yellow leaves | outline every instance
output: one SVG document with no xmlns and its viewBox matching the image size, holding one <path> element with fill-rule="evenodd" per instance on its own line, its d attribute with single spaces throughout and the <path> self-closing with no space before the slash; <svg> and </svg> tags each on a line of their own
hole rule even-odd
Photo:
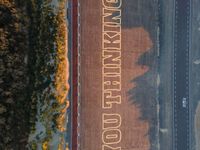
<svg viewBox="0 0 200 150">
<path fill-rule="evenodd" d="M 52 40 L 55 44 L 53 48 L 53 55 L 51 58 L 47 55 L 48 61 L 51 60 L 51 65 L 54 66 L 50 73 L 53 74 L 53 80 L 48 81 L 50 82 L 45 89 L 41 88 L 41 94 L 37 97 L 41 103 L 42 108 L 40 112 L 39 117 L 43 124 L 46 132 L 45 137 L 42 137 L 41 141 L 45 141 L 42 144 L 42 149 L 47 150 L 49 149 L 52 141 L 51 140 L 58 131 L 58 133 L 62 132 L 62 133 L 66 132 L 66 121 L 67 123 L 66 115 L 67 117 L 66 111 L 69 106 L 69 102 L 67 99 L 67 95 L 69 91 L 69 85 L 68 81 L 69 73 L 69 65 L 67 57 L 68 50 L 67 39 L 68 35 L 66 21 L 66 17 L 65 0 L 59 2 L 59 8 L 56 14 L 49 17 L 49 18 L 54 17 L 52 19 L 53 25 L 49 23 L 45 17 L 42 17 L 49 13 L 49 10 L 43 10 L 48 12 L 39 18 L 41 19 L 42 29 L 51 26 L 54 34 L 47 34 L 52 36 Z M 41 76 L 41 80 L 45 77 L 49 75 L 49 68 L 51 68 L 49 62 L 44 67 L 40 65 L 40 71 L 37 72 Z M 41 26 L 38 30 L 40 33 L 41 39 L 37 40 L 40 42 L 38 46 L 39 48 L 43 46 L 48 50 L 45 51 L 50 52 L 47 48 L 52 48 L 51 46 L 47 47 L 43 41 L 47 37 L 42 33 Z M 57 149 L 64 150 L 65 141 L 64 136 L 59 136 L 59 145 Z M 38 51 L 38 55 L 43 54 L 43 51 Z M 41 56 L 36 59 L 41 59 Z M 57 104 L 53 106 L 52 103 Z M 45 63 L 46 60 L 41 62 Z M 38 81 L 35 82 L 39 85 Z"/>
<path fill-rule="evenodd" d="M 46 142 L 43 142 L 42 146 L 42 150 L 48 150 L 49 149 L 48 146 L 48 141 L 44 141 Z"/>
<path fill-rule="evenodd" d="M 69 89 L 68 78 L 68 71 L 69 71 L 67 58 L 67 52 L 68 48 L 67 41 L 67 30 L 65 16 L 66 11 L 64 6 L 65 1 L 61 1 L 59 5 L 59 10 L 57 15 L 58 27 L 56 39 L 57 49 L 57 55 L 58 63 L 57 67 L 56 74 L 55 82 L 57 95 L 56 94 L 57 100 L 58 102 L 62 104 L 63 103 L 66 101 L 66 97 Z"/>
<path fill-rule="evenodd" d="M 59 10 L 56 17 L 58 22 L 58 26 L 56 35 L 57 55 L 57 60 L 58 64 L 57 66 L 55 80 L 56 98 L 59 104 L 62 105 L 64 104 L 65 106 L 60 112 L 59 116 L 56 119 L 57 127 L 59 130 L 59 131 L 63 132 L 65 131 L 66 115 L 67 108 L 69 107 L 69 102 L 66 98 L 69 90 L 69 86 L 68 79 L 69 69 L 67 57 L 68 48 L 67 41 L 67 34 L 66 17 L 65 0 L 63 0 L 63 1 L 59 3 Z"/>
<path fill-rule="evenodd" d="M 66 131 L 66 129 L 64 125 L 65 125 L 66 121 L 66 113 L 67 109 L 69 106 L 69 102 L 67 101 L 64 108 L 61 110 L 60 109 L 60 113 L 58 117 L 57 119 L 56 117 L 57 127 L 58 128 L 60 132 L 62 132 Z"/>
</svg>

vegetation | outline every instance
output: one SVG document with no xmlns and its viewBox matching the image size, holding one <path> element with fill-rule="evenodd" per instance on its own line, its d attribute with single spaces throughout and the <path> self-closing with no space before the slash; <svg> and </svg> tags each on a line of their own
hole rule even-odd
<svg viewBox="0 0 200 150">
<path fill-rule="evenodd" d="M 30 103 L 26 100 L 27 94 L 26 88 L 28 83 L 27 72 L 27 64 L 28 40 L 28 30 L 26 25 L 28 21 L 28 19 L 23 11 L 25 7 L 19 6 L 19 2 L 14 3 L 13 1 L 5 0 L 1 0 L 0 3 L 0 134 L 0 149 L 11 149 L 16 146 L 16 149 L 21 149 L 20 145 L 24 145 L 28 136 L 29 124 L 29 112 L 27 112 Z M 28 108 L 24 110 L 23 108 Z"/>
<path fill-rule="evenodd" d="M 66 0 L 29 0 L 25 1 L 21 0 L 0 0 L 0 57 L 4 58 L 0 61 L 0 88 L 0 96 L 1 100 L 0 109 L 0 134 L 0 145 L 0 149 L 10 149 L 14 148 L 21 149 L 58 149 L 62 150 L 68 148 L 65 139 L 67 118 L 66 111 L 69 105 L 68 101 L 66 99 L 69 90 L 68 77 L 67 43 L 66 5 Z M 7 128 L 6 132 L 3 128 Z"/>
</svg>

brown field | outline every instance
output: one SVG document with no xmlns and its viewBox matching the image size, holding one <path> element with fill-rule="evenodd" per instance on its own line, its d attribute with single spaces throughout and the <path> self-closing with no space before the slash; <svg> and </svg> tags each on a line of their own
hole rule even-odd
<svg viewBox="0 0 200 150">
<path fill-rule="evenodd" d="M 101 114 L 103 113 L 101 106 L 102 88 L 101 66 L 102 68 L 101 55 L 101 33 L 102 35 L 101 27 L 101 7 L 102 9 L 101 3 L 93 0 L 88 0 L 81 4 L 81 63 L 80 61 L 81 67 L 80 73 L 81 75 L 81 79 L 80 83 L 81 87 L 80 110 L 80 126 L 79 131 L 80 137 L 79 142 L 81 150 L 100 150 L 102 146 L 102 118 Z M 149 69 L 147 66 L 138 64 L 139 59 L 143 54 L 151 49 L 153 45 L 148 32 L 141 27 L 126 29 L 122 29 L 122 73 L 122 105 L 114 107 L 113 112 L 118 112 L 121 114 L 122 120 L 121 130 L 122 134 L 122 140 L 120 144 L 122 150 L 150 150 L 150 139 L 148 134 L 150 127 L 148 122 L 140 119 L 141 117 L 141 112 L 140 107 L 136 104 L 131 102 L 128 92 L 132 89 L 141 86 L 132 81 L 140 76 L 144 75 Z"/>
<path fill-rule="evenodd" d="M 200 145 L 200 141 L 199 143 L 200 139 L 200 104 L 199 102 L 197 109 L 196 108 L 195 122 L 195 130 L 196 144 L 196 149 L 199 149 Z"/>
</svg>

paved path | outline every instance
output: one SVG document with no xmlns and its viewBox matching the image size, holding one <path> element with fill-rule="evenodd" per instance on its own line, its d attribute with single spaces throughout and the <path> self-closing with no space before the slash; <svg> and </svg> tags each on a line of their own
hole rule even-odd
<svg viewBox="0 0 200 150">
<path fill-rule="evenodd" d="M 190 0 L 175 0 L 175 15 L 174 36 L 174 140 L 173 138 L 174 144 L 174 150 L 189 150 L 189 31 L 190 27 L 189 23 L 190 17 Z"/>
<path fill-rule="evenodd" d="M 78 44 L 77 40 L 78 32 L 78 0 L 74 0 L 72 1 L 71 2 L 71 12 L 72 16 L 71 20 L 72 24 L 71 30 L 72 28 L 72 36 L 71 34 L 72 41 L 73 41 L 71 46 L 72 50 L 72 66 L 71 71 L 72 81 L 71 81 L 73 86 L 71 87 L 72 95 L 73 100 L 71 105 L 72 109 L 72 140 L 71 138 L 72 144 L 72 150 L 77 150 L 78 148 L 77 141 L 78 143 L 78 133 L 77 129 L 78 125 L 78 105 L 78 69 L 77 70 L 78 62 Z"/>
</svg>

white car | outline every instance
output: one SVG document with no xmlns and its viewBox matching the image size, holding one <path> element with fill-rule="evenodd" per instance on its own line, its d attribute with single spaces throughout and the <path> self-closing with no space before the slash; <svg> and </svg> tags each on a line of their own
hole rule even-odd
<svg viewBox="0 0 200 150">
<path fill-rule="evenodd" d="M 183 98 L 182 101 L 182 105 L 185 109 L 187 105 L 187 103 L 186 98 Z"/>
</svg>

